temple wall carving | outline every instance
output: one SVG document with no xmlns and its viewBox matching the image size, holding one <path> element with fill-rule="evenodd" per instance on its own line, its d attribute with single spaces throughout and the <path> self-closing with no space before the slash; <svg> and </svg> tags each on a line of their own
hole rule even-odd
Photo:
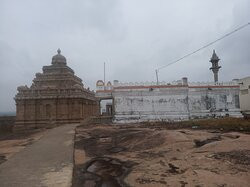
<svg viewBox="0 0 250 187">
<path fill-rule="evenodd" d="M 77 123 L 91 116 L 99 115 L 99 103 L 94 92 L 84 88 L 84 86 L 81 79 L 75 75 L 73 70 L 67 66 L 66 58 L 60 54 L 60 50 L 52 59 L 52 65 L 43 67 L 43 73 L 37 73 L 30 88 L 27 86 L 21 86 L 17 88 L 18 92 L 15 97 L 16 105 L 16 122 L 15 129 L 22 129 L 40 127 L 51 124 L 72 123 Z"/>
</svg>

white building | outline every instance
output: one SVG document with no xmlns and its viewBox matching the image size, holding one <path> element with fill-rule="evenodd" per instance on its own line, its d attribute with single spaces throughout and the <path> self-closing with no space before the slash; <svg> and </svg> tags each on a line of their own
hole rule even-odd
<svg viewBox="0 0 250 187">
<path fill-rule="evenodd" d="M 247 117 L 249 117 L 250 115 L 250 77 L 247 77 L 239 80 L 240 90 L 240 108 L 242 112 L 243 115 Z"/>
<path fill-rule="evenodd" d="M 239 101 L 239 84 L 235 81 L 224 83 L 217 83 L 213 82 L 203 83 L 189 83 L 185 77 L 180 81 L 176 81 L 172 83 L 161 82 L 157 85 L 155 82 L 135 83 L 120 83 L 116 80 L 112 90 L 97 90 L 97 96 L 100 98 L 111 97 L 113 100 L 113 109 L 114 121 L 122 123 L 131 122 L 149 121 L 170 120 L 182 120 L 198 118 L 217 117 L 229 116 L 236 117 L 241 117 Z"/>
</svg>

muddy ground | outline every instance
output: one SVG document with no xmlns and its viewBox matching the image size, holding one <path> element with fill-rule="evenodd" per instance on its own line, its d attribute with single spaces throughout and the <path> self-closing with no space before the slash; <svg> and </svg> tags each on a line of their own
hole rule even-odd
<svg viewBox="0 0 250 187">
<path fill-rule="evenodd" d="M 103 124 L 99 125 L 93 124 L 79 126 L 76 130 L 74 158 L 75 156 L 75 165 L 73 183 L 74 187 L 84 186 L 88 187 L 95 186 L 106 186 L 110 187 L 117 186 L 141 186 L 146 187 L 155 186 L 159 187 L 164 186 L 192 186 L 196 187 L 211 186 L 225 187 L 236 186 L 249 186 L 250 182 L 250 135 L 245 133 L 237 132 L 227 132 L 216 130 L 178 129 L 171 130 L 159 125 L 155 126 L 149 126 L 144 124 L 132 125 L 113 125 Z"/>
</svg>

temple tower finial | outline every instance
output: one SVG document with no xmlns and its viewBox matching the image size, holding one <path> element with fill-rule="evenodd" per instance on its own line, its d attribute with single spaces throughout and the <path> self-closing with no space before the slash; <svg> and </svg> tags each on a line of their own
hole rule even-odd
<svg viewBox="0 0 250 187">
<path fill-rule="evenodd" d="M 66 59 L 62 54 L 61 56 L 61 52 L 60 48 L 58 48 L 57 53 L 57 54 L 52 57 L 52 64 L 59 65 L 66 65 L 67 63 L 66 64 Z"/>
</svg>

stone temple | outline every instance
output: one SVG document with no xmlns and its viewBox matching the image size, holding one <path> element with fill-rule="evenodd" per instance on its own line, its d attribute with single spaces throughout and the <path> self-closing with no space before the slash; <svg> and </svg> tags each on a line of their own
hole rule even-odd
<svg viewBox="0 0 250 187">
<path fill-rule="evenodd" d="M 85 88 L 80 78 L 76 76 L 71 68 L 67 66 L 66 58 L 61 53 L 60 49 L 58 49 L 57 53 L 52 59 L 52 64 L 48 66 L 43 66 L 43 73 L 37 73 L 30 88 L 27 86 L 20 86 L 17 88 L 18 92 L 15 97 L 16 105 L 16 121 L 15 130 L 35 128 L 42 127 L 47 125 L 69 123 L 77 123 L 90 116 L 98 115 L 99 111 L 99 103 L 95 96 L 95 93 Z"/>
</svg>

